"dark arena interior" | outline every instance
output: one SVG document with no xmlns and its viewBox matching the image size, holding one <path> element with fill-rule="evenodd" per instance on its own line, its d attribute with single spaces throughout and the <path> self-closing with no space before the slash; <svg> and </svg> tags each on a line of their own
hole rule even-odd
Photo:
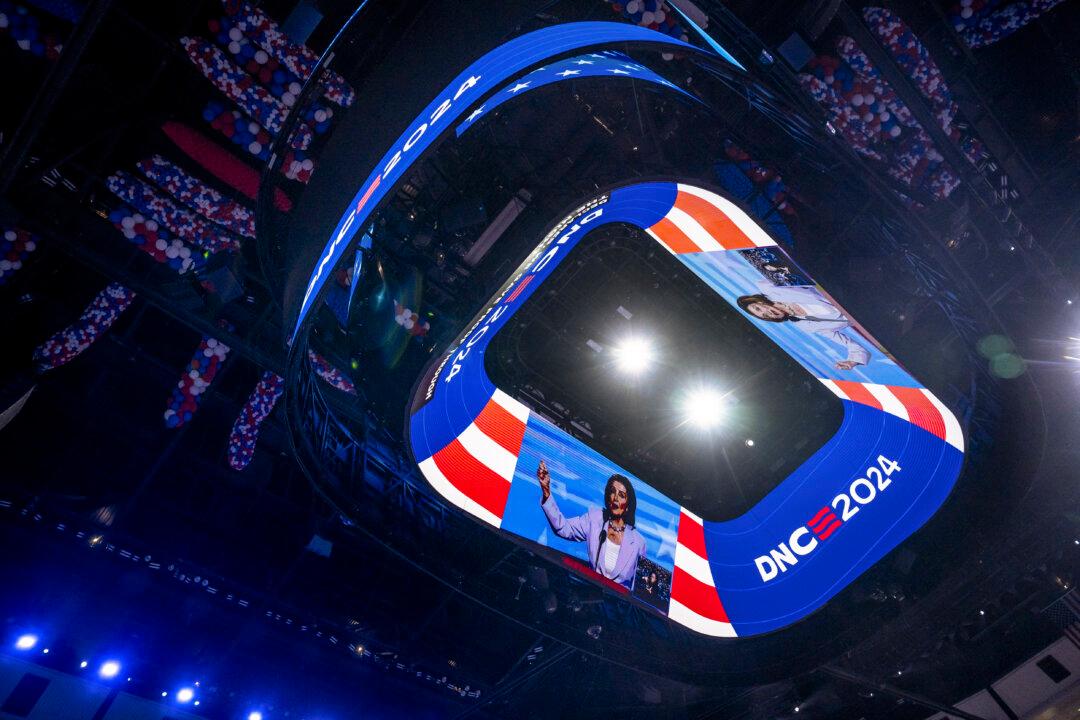
<svg viewBox="0 0 1080 720">
<path fill-rule="evenodd" d="M 1074 0 L 360 0 L 0 0 L 0 53 L 11 91 L 0 107 L 0 311 L 6 329 L 0 364 L 0 717 L 39 720 L 342 720 L 348 718 L 664 718 L 674 720 L 1053 720 L 1080 714 L 1080 110 L 1080 3 Z"/>
</svg>

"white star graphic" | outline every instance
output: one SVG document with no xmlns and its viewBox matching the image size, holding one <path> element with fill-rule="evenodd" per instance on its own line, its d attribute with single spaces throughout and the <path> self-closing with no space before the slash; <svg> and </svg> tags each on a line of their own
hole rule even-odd
<svg viewBox="0 0 1080 720">
<path fill-rule="evenodd" d="M 618 68 L 614 68 L 609 70 L 611 73 L 616 74 L 629 75 L 630 73 L 624 70 L 622 70 Z"/>
<path fill-rule="evenodd" d="M 521 90 L 527 88 L 530 84 L 531 81 L 522 83 L 521 81 L 514 86 L 508 89 L 508 93 L 516 93 Z"/>
<path fill-rule="evenodd" d="M 584 60 L 582 59 L 583 60 L 579 60 L 574 64 L 579 65 L 589 65 L 593 64 L 593 61 Z"/>
<path fill-rule="evenodd" d="M 565 70 L 562 72 L 557 74 L 563 77 L 566 77 L 574 75 L 580 74 L 581 70 Z"/>
<path fill-rule="evenodd" d="M 473 120 L 484 112 L 484 106 L 482 105 L 475 110 L 466 118 L 466 122 L 472 122 Z"/>
</svg>

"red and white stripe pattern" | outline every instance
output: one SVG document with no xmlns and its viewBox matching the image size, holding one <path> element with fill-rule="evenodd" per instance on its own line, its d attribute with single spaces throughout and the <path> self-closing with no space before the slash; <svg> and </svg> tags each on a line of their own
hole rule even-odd
<svg viewBox="0 0 1080 720">
<path fill-rule="evenodd" d="M 444 498 L 467 512 L 496 527 L 500 527 L 524 436 L 529 411 L 528 407 L 496 388 L 493 395 L 471 424 L 450 443 L 419 464 L 422 474 Z"/>
<path fill-rule="evenodd" d="M 668 615 L 670 619 L 703 634 L 719 637 L 733 637 L 737 636 L 717 593 L 706 551 L 702 519 L 683 508 L 680 515 L 676 545 Z"/>
<path fill-rule="evenodd" d="M 673 254 L 679 254 L 742 249 L 772 246 L 776 244 L 762 228 L 745 212 L 730 201 L 710 191 L 680 183 L 675 203 L 666 216 L 645 231 Z"/>
<path fill-rule="evenodd" d="M 950 410 L 926 388 L 895 386 L 837 380 L 819 379 L 838 397 L 874 407 L 899 417 L 935 435 L 962 452 L 964 448 L 964 440 L 960 424 Z"/>
</svg>

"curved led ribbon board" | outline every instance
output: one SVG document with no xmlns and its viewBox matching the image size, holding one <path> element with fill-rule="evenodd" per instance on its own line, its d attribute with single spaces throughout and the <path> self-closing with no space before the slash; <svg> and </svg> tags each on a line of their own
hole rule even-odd
<svg viewBox="0 0 1080 720">
<path fill-rule="evenodd" d="M 648 28 L 621 23 L 589 21 L 556 25 L 520 36 L 490 51 L 457 76 L 425 109 L 393 144 L 357 192 L 326 245 L 309 279 L 292 334 L 292 344 L 319 296 L 331 271 L 341 259 L 353 238 L 382 200 L 420 156 L 473 106 L 488 94 L 521 72 L 564 54 L 617 43 L 642 43 L 662 49 L 670 49 L 707 55 L 711 53 Z M 721 56 L 731 58 L 726 52 Z"/>
<path fill-rule="evenodd" d="M 956 416 L 867 337 L 862 337 L 866 363 L 842 369 L 828 356 L 827 341 L 792 341 L 790 323 L 766 322 L 743 316 L 841 401 L 844 415 L 838 431 L 746 513 L 725 521 L 707 521 L 656 490 L 646 478 L 633 478 L 639 501 L 670 515 L 670 526 L 655 530 L 662 545 L 670 541 L 670 595 L 665 614 L 673 621 L 712 637 L 746 637 L 780 629 L 814 612 L 925 523 L 946 499 L 961 470 L 965 442 Z M 537 541 L 520 532 L 512 497 L 521 488 L 534 515 L 540 513 L 535 472 L 536 448 L 592 458 L 593 465 L 634 476 L 538 415 L 491 381 L 485 368 L 485 354 L 492 340 L 588 233 L 606 223 L 625 223 L 639 228 L 733 307 L 737 296 L 759 291 L 745 280 L 753 271 L 744 251 L 765 248 L 781 253 L 771 238 L 746 212 L 715 192 L 680 182 L 630 184 L 598 197 L 558 224 L 444 356 L 427 371 L 416 392 L 407 427 L 411 450 L 426 480 L 449 502 L 488 525 Z M 802 289 L 848 317 L 819 287 Z"/>
</svg>

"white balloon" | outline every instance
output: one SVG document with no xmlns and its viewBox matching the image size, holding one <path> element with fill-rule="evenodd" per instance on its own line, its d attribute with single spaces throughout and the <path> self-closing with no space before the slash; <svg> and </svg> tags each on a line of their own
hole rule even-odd
<svg viewBox="0 0 1080 720">
<path fill-rule="evenodd" d="M 10 242 L 14 242 L 18 237 L 16 232 L 12 230 L 9 230 L 4 233 L 4 238 Z"/>
<path fill-rule="evenodd" d="M 168 243 L 163 239 L 158 239 L 155 243 L 156 249 L 163 251 L 167 249 Z"/>
<path fill-rule="evenodd" d="M 243 34 L 239 28 L 234 27 L 229 30 L 228 37 L 233 41 L 238 41 L 243 38 Z"/>
</svg>

